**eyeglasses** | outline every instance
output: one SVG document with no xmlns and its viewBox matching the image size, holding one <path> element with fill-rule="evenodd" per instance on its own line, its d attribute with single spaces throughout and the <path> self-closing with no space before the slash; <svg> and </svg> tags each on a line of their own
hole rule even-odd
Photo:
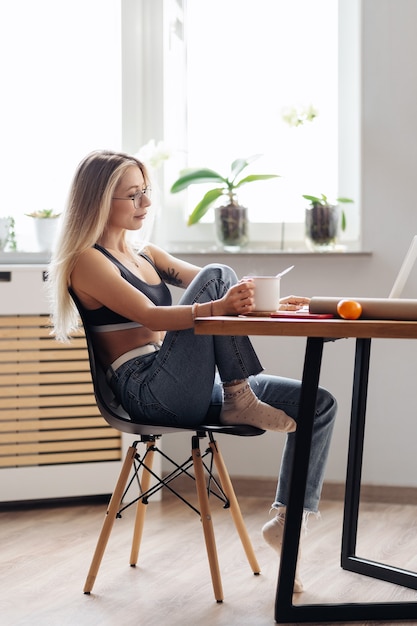
<svg viewBox="0 0 417 626">
<path fill-rule="evenodd" d="M 143 195 L 145 195 L 149 200 L 151 197 L 152 188 L 148 186 L 143 189 L 136 192 L 128 197 L 113 197 L 113 199 L 122 200 L 129 200 L 133 201 L 133 204 L 135 209 L 139 209 L 141 205 Z"/>
</svg>

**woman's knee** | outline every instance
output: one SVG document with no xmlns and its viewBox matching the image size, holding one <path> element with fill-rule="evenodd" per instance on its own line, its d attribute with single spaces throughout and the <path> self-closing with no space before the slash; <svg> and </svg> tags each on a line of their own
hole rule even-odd
<svg viewBox="0 0 417 626">
<path fill-rule="evenodd" d="M 198 301 L 202 302 L 217 299 L 223 297 L 230 287 L 237 282 L 237 277 L 233 269 L 226 265 L 213 263 L 203 267 L 194 278 L 180 299 L 179 304 L 191 304 Z"/>
<path fill-rule="evenodd" d="M 207 292 L 213 300 L 214 299 L 223 296 L 231 286 L 237 283 L 238 279 L 234 270 L 226 265 L 213 263 L 207 265 L 201 269 L 197 277 L 196 276 L 199 286 L 199 295 L 202 295 L 203 292 Z"/>
<path fill-rule="evenodd" d="M 336 398 L 326 389 L 322 387 L 319 387 L 318 392 L 316 404 L 316 413 L 320 415 L 326 416 L 329 422 L 334 420 L 336 416 L 338 404 Z"/>
<path fill-rule="evenodd" d="M 230 266 L 223 264 L 215 263 L 211 263 L 202 268 L 201 272 L 206 273 L 210 276 L 214 277 L 220 280 L 222 280 L 226 283 L 230 283 L 234 284 L 238 280 L 235 271 Z"/>
</svg>

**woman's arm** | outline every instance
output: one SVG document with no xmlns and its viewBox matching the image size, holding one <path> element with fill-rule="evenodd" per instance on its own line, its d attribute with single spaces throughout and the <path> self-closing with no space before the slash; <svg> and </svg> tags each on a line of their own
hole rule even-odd
<svg viewBox="0 0 417 626">
<path fill-rule="evenodd" d="M 164 280 L 168 284 L 185 289 L 199 272 L 201 268 L 173 256 L 157 246 L 149 243 L 144 251 L 148 254 L 155 264 Z"/>
<path fill-rule="evenodd" d="M 155 306 L 150 299 L 127 282 L 121 275 L 117 267 L 100 252 L 94 248 L 90 248 L 81 254 L 71 275 L 71 285 L 84 306 L 91 309 L 98 308 L 103 305 L 120 314 L 154 331 L 179 330 L 193 327 L 194 316 L 227 315 L 235 315 L 242 312 L 242 305 L 246 304 L 250 309 L 253 302 L 253 287 L 250 282 L 242 282 L 230 288 L 226 295 L 215 301 L 193 305 Z M 178 279 L 187 283 L 200 271 L 196 266 L 178 261 L 173 257 L 164 253 L 159 257 L 159 261 L 165 260 L 174 271 L 178 271 Z"/>
</svg>

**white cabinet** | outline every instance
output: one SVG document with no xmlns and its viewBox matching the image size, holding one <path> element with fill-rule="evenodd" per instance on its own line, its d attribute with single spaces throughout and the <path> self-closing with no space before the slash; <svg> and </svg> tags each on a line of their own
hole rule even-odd
<svg viewBox="0 0 417 626">
<path fill-rule="evenodd" d="M 81 332 L 68 345 L 57 342 L 50 334 L 47 296 L 45 287 L 46 265 L 6 265 L 0 266 L 0 502 L 106 494 L 112 492 L 121 463 L 124 442 L 120 433 L 110 428 L 99 413 L 94 399 L 85 340 Z"/>
</svg>

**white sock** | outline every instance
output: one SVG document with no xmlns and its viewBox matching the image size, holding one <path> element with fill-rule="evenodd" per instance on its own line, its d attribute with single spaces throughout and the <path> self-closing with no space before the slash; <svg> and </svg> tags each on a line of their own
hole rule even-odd
<svg viewBox="0 0 417 626">
<path fill-rule="evenodd" d="M 280 555 L 281 551 L 283 538 L 286 510 L 285 508 L 279 508 L 274 518 L 265 524 L 262 529 L 262 535 L 267 544 L 279 553 Z M 301 556 L 301 548 L 299 545 L 297 564 L 293 589 L 294 593 L 301 593 L 304 589 L 299 572 L 299 563 Z M 303 522 L 303 528 L 305 523 Z"/>
<path fill-rule="evenodd" d="M 261 429 L 283 432 L 294 432 L 296 429 L 296 422 L 283 411 L 275 408 L 259 400 L 251 388 L 247 380 L 244 380 L 236 384 L 224 386 L 224 401 L 220 415 L 220 422 L 225 425 L 235 425 L 237 424 L 254 426 Z"/>
</svg>

